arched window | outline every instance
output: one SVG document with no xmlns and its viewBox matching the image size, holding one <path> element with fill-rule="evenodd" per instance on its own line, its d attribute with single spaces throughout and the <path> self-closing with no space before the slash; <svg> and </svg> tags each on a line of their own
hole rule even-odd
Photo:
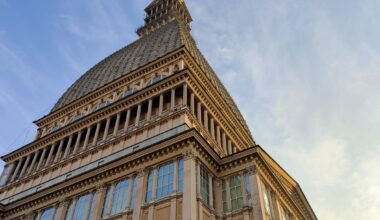
<svg viewBox="0 0 380 220">
<path fill-rule="evenodd" d="M 138 89 L 136 88 L 131 88 L 127 90 L 126 90 L 123 95 L 122 98 L 128 97 L 129 96 L 136 92 Z"/>
<path fill-rule="evenodd" d="M 95 110 L 98 110 L 103 108 L 109 105 L 110 103 L 110 101 L 104 101 L 100 103 L 96 106 Z"/>
<path fill-rule="evenodd" d="M 148 85 L 151 85 L 156 83 L 164 79 L 165 77 L 166 79 L 166 76 L 162 74 L 158 75 L 153 78 L 149 81 Z"/>
</svg>

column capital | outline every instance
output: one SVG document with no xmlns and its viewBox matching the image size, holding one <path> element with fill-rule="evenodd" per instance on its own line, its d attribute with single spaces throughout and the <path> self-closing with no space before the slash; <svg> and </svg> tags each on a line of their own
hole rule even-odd
<svg viewBox="0 0 380 220">
<path fill-rule="evenodd" d="M 146 168 L 142 168 L 138 170 L 137 173 L 137 177 L 141 177 L 145 175 L 146 175 L 147 169 Z"/>
<path fill-rule="evenodd" d="M 188 160 L 190 159 L 194 160 L 196 159 L 196 155 L 195 154 L 192 150 L 188 150 L 188 151 L 183 152 L 183 156 L 184 160 Z"/>
<path fill-rule="evenodd" d="M 257 166 L 255 165 L 248 167 L 246 170 L 249 175 L 252 175 L 257 174 Z"/>
</svg>

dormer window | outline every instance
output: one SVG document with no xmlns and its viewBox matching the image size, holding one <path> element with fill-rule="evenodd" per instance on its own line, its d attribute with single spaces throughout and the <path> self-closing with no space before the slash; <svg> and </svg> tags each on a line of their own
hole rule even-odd
<svg viewBox="0 0 380 220">
<path fill-rule="evenodd" d="M 126 90 L 123 95 L 122 98 L 128 97 L 129 96 L 136 92 L 138 89 L 136 88 L 131 88 L 127 90 Z"/>
<path fill-rule="evenodd" d="M 166 76 L 162 74 L 157 76 L 156 76 L 149 81 L 148 85 L 151 85 L 156 83 L 164 79 L 165 77 L 166 79 Z"/>
<path fill-rule="evenodd" d="M 109 105 L 110 103 L 110 101 L 104 101 L 100 103 L 96 106 L 95 110 L 98 110 L 103 108 Z"/>
<path fill-rule="evenodd" d="M 61 125 L 57 125 L 53 127 L 50 131 L 50 133 L 54 132 L 58 130 L 62 127 Z"/>
<path fill-rule="evenodd" d="M 74 122 L 75 121 L 79 120 L 85 116 L 84 114 L 79 114 L 75 116 L 74 116 L 72 121 Z"/>
</svg>

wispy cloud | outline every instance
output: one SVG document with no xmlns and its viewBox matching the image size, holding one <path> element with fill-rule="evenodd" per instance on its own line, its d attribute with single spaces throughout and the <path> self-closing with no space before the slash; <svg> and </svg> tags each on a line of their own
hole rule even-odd
<svg viewBox="0 0 380 220">
<path fill-rule="evenodd" d="M 334 2 L 327 1 L 313 2 L 292 0 L 280 2 L 272 1 L 253 1 L 243 0 L 238 2 L 222 1 L 195 1 L 187 1 L 195 18 L 193 32 L 202 50 L 232 94 L 245 116 L 257 142 L 272 154 L 300 183 L 317 214 L 320 219 L 334 220 L 345 219 L 377 219 L 380 214 L 379 206 L 380 175 L 368 167 L 380 167 L 376 152 L 380 152 L 380 143 L 377 132 L 380 128 L 380 76 L 378 68 L 380 64 L 380 46 L 375 36 L 380 37 L 380 33 L 374 20 L 380 8 L 376 1 L 356 1 Z M 217 10 L 212 10 L 215 4 L 219 4 Z"/>
</svg>

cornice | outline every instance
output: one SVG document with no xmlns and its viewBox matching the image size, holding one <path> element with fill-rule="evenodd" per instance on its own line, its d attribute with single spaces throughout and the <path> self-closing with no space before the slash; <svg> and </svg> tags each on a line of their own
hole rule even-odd
<svg viewBox="0 0 380 220">
<path fill-rule="evenodd" d="M 19 149 L 1 157 L 4 161 L 8 163 L 13 161 L 28 154 L 38 150 L 52 143 L 68 136 L 69 135 L 89 126 L 96 122 L 105 118 L 110 115 L 118 112 L 122 110 L 127 109 L 141 102 L 149 99 L 150 97 L 158 95 L 161 93 L 181 84 L 184 83 L 188 75 L 188 71 L 185 69 L 166 78 L 158 83 L 145 88 L 137 92 L 126 99 L 122 99 L 116 102 L 112 103 L 108 106 L 103 109 L 97 111 L 92 113 L 84 118 L 78 121 L 68 125 L 53 133 L 47 135 L 23 147 L 19 148 Z"/>
<path fill-rule="evenodd" d="M 217 106 L 215 101 L 211 100 L 210 101 L 211 97 L 207 93 L 206 95 L 205 91 L 209 92 L 210 91 L 202 87 L 192 75 L 190 75 L 188 82 L 189 82 L 189 86 L 197 96 L 199 98 L 205 103 L 205 107 L 212 116 L 213 118 L 217 119 L 222 129 L 226 131 L 230 137 L 237 147 L 241 148 L 242 149 L 246 148 L 252 145 L 248 145 L 246 144 L 250 142 L 243 137 L 245 136 L 240 135 L 236 127 L 240 126 L 232 121 L 228 121 L 228 118 L 225 116 L 224 111 Z"/>
<path fill-rule="evenodd" d="M 231 112 L 231 106 L 226 106 L 226 101 L 228 102 L 229 100 L 228 101 L 223 98 L 219 92 L 216 92 L 216 88 L 211 84 L 209 79 L 206 77 L 207 73 L 204 73 L 197 63 L 185 47 L 184 49 L 185 53 L 184 58 L 189 67 L 196 75 L 198 79 L 204 87 L 207 92 L 214 98 L 213 103 L 217 103 L 220 105 L 219 109 L 223 109 L 223 113 L 225 117 L 230 121 L 237 125 L 239 125 L 237 130 L 241 131 L 245 131 L 241 135 L 245 137 L 246 139 L 251 140 L 244 145 L 249 146 L 256 144 L 255 143 L 249 132 L 235 116 L 235 112 Z M 221 84 L 221 82 L 217 81 Z M 226 114 L 224 114 L 225 111 Z"/>
<path fill-rule="evenodd" d="M 256 163 L 258 170 L 259 175 L 260 174 L 261 178 L 265 179 L 272 187 L 271 187 L 276 193 L 278 195 L 291 207 L 292 207 L 293 212 L 297 215 L 298 219 L 313 219 L 307 211 L 305 213 L 304 205 L 298 201 L 294 199 L 292 195 L 287 191 L 285 187 L 281 182 L 281 180 L 277 177 L 275 173 L 263 158 L 260 154 L 260 156 Z"/>
<path fill-rule="evenodd" d="M 191 130 L 182 133 L 171 139 L 162 141 L 151 147 L 146 148 L 120 160 L 91 171 L 85 175 L 80 176 L 58 185 L 37 193 L 25 199 L 13 203 L 7 206 L 3 215 L 3 217 L 8 217 L 20 213 L 37 205 L 43 203 L 52 202 L 56 202 L 57 198 L 67 195 L 69 192 L 85 188 L 90 185 L 94 188 L 104 179 L 115 175 L 138 166 L 154 159 L 173 152 L 177 152 L 187 146 L 193 146 L 192 142 L 194 142 L 193 136 L 196 134 Z"/>
<path fill-rule="evenodd" d="M 1 188 L 0 187 L 0 192 L 6 191 L 14 187 L 16 187 L 23 183 L 25 183 L 34 179 L 41 175 L 51 172 L 59 168 L 64 166 L 69 163 L 72 163 L 91 154 L 93 154 L 113 144 L 117 144 L 118 143 L 127 137 L 137 134 L 145 130 L 147 130 L 163 122 L 163 121 L 178 117 L 184 114 L 186 110 L 185 109 L 181 110 L 178 110 L 169 114 L 161 116 L 160 120 L 156 120 L 144 125 L 137 127 L 131 131 L 124 132 L 117 136 L 103 142 L 99 142 L 97 145 L 87 149 L 81 152 L 74 156 L 50 166 L 50 167 L 39 171 L 31 175 L 26 176 L 23 178 L 14 182 L 8 184 Z"/>
</svg>

